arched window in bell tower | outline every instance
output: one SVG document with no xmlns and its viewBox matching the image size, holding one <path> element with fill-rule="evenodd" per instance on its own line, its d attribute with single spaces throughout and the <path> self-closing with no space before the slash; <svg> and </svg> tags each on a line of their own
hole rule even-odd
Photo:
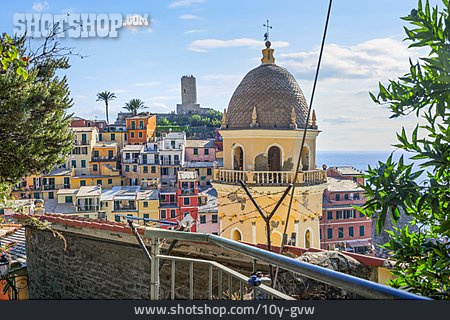
<svg viewBox="0 0 450 320">
<path fill-rule="evenodd" d="M 243 151 L 242 147 L 238 146 L 237 145 L 234 149 L 233 147 L 233 170 L 237 170 L 241 171 L 244 170 L 243 167 Z"/>
<path fill-rule="evenodd" d="M 276 146 L 273 146 L 269 148 L 268 153 L 268 167 L 269 171 L 281 171 L 281 152 L 280 148 Z"/>
</svg>

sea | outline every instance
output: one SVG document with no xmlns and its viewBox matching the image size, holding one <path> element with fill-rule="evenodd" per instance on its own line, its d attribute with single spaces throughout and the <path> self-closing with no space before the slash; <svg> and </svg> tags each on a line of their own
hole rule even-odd
<svg viewBox="0 0 450 320">
<path fill-rule="evenodd" d="M 367 171 L 369 164 L 372 168 L 377 165 L 379 161 L 385 162 L 391 153 L 390 151 L 317 151 L 316 158 L 316 164 L 320 169 L 324 163 L 327 167 L 336 166 L 352 166 L 357 169 L 363 171 Z M 394 154 L 393 158 L 396 162 L 400 157 L 403 153 L 405 163 L 410 163 L 411 161 L 407 158 L 412 154 L 407 154 L 397 150 Z"/>
</svg>

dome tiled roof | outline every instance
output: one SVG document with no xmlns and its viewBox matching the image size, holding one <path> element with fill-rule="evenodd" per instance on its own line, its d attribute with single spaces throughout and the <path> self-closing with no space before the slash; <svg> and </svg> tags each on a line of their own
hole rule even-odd
<svg viewBox="0 0 450 320">
<path fill-rule="evenodd" d="M 291 124 L 292 120 L 292 108 L 294 107 L 296 116 L 295 118 L 298 128 L 304 128 L 308 110 L 307 103 L 302 91 L 293 76 L 286 69 L 274 64 L 263 64 L 247 73 L 236 89 L 229 103 L 227 111 L 227 127 L 232 129 L 235 128 L 250 128 L 252 121 L 252 114 L 256 108 L 257 128 L 268 128 L 287 129 L 292 128 Z"/>
</svg>

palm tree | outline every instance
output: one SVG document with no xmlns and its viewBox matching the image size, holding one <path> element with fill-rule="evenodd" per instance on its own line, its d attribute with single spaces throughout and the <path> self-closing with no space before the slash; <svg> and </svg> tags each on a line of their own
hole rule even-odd
<svg viewBox="0 0 450 320">
<path fill-rule="evenodd" d="M 129 102 L 125 103 L 125 107 L 122 107 L 125 109 L 130 112 L 134 115 L 137 115 L 140 109 L 149 108 L 145 106 L 143 101 L 139 99 L 131 99 Z"/>
<path fill-rule="evenodd" d="M 102 101 L 105 103 L 106 111 L 106 118 L 108 125 L 109 123 L 109 112 L 108 114 L 109 101 L 113 100 L 117 97 L 116 96 L 115 94 L 108 91 L 104 91 L 97 94 L 97 100 L 95 101 Z"/>
</svg>

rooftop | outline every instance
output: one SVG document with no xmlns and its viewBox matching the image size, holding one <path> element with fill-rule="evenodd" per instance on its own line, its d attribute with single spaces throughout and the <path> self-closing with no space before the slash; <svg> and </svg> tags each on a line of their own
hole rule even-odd
<svg viewBox="0 0 450 320">
<path fill-rule="evenodd" d="M 71 130 L 78 132 L 92 132 L 90 131 L 99 130 L 96 127 L 71 127 Z"/>
<path fill-rule="evenodd" d="M 327 188 L 330 192 L 351 191 L 362 191 L 364 190 L 360 187 L 359 187 L 357 183 L 351 180 L 343 179 L 338 179 L 330 177 L 327 177 L 327 182 L 328 184 Z"/>
<path fill-rule="evenodd" d="M 144 145 L 126 145 L 123 149 L 122 151 L 135 152 L 142 152 L 144 148 Z"/>
<path fill-rule="evenodd" d="M 111 189 L 103 190 L 101 196 L 100 200 L 102 201 L 123 200 L 133 200 L 136 198 L 136 194 L 141 190 L 140 186 L 116 186 Z M 154 190 L 149 190 L 152 191 Z"/>
<path fill-rule="evenodd" d="M 189 162 L 184 162 L 183 167 L 186 168 L 213 168 L 214 166 L 214 162 L 200 161 L 193 161 Z"/>
<path fill-rule="evenodd" d="M 210 187 L 210 188 L 200 190 L 201 194 L 203 194 L 207 196 L 207 202 L 204 206 L 199 206 L 198 211 L 200 213 L 217 213 L 218 211 L 218 200 L 217 196 L 218 194 L 216 189 Z"/>
<path fill-rule="evenodd" d="M 193 171 L 178 171 L 178 180 L 196 180 L 197 178 L 197 172 Z"/>
<path fill-rule="evenodd" d="M 78 193 L 77 192 L 77 197 L 89 197 L 100 196 L 101 194 L 101 187 L 99 186 L 82 186 L 81 188 L 80 186 Z"/>
<path fill-rule="evenodd" d="M 95 142 L 94 148 L 105 148 L 109 147 L 109 148 L 113 147 L 117 147 L 117 142 L 97 142 L 96 144 Z"/>
<path fill-rule="evenodd" d="M 363 172 L 351 166 L 334 166 L 336 167 L 331 167 L 328 169 L 333 169 L 338 172 L 342 175 L 362 175 L 363 173 Z"/>
<path fill-rule="evenodd" d="M 137 192 L 137 200 L 159 200 L 159 191 L 157 190 L 144 190 L 146 191 L 141 191 Z"/>
<path fill-rule="evenodd" d="M 6 224 L 0 225 L 0 247 L 6 246 L 10 246 L 9 255 L 11 255 L 7 258 L 14 262 L 16 261 L 22 264 L 26 264 L 26 247 L 25 232 L 25 228 L 18 224 Z"/>
<path fill-rule="evenodd" d="M 61 168 L 56 168 L 49 173 L 43 176 L 70 176 L 72 172 L 72 170 L 71 169 Z"/>
<path fill-rule="evenodd" d="M 76 194 L 78 191 L 78 189 L 60 189 L 57 191 L 57 195 L 70 194 Z"/>
<path fill-rule="evenodd" d="M 215 147 L 214 142 L 214 140 L 187 140 L 185 146 L 187 148 L 213 148 Z"/>
</svg>

